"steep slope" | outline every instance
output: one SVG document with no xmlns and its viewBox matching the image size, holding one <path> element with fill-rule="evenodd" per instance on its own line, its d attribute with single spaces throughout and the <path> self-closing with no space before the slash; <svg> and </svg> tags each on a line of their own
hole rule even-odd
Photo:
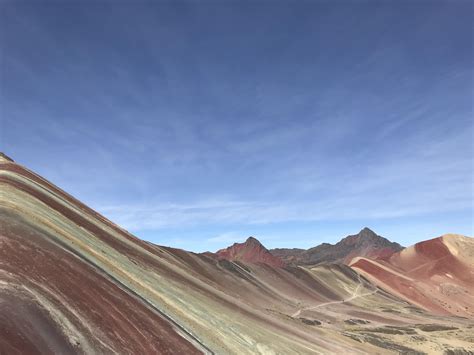
<svg viewBox="0 0 474 355">
<path fill-rule="evenodd" d="M 350 265 L 364 275 L 383 288 L 425 309 L 441 314 L 449 314 L 474 317 L 474 239 L 465 236 L 448 234 L 438 238 L 418 243 L 397 253 L 385 259 L 377 259 L 357 257 L 351 261 Z"/>
<path fill-rule="evenodd" d="M 248 263 L 261 263 L 276 267 L 282 267 L 286 265 L 280 258 L 276 257 L 269 252 L 258 240 L 253 237 L 249 237 L 244 243 L 235 243 L 230 247 L 217 251 L 216 255 L 218 259 L 225 259 L 231 261 L 240 261 Z"/>
<path fill-rule="evenodd" d="M 368 228 L 364 228 L 358 234 L 349 236 L 343 239 L 335 245 L 324 243 L 316 247 L 307 250 L 297 249 L 273 249 L 269 251 L 274 255 L 289 263 L 293 263 L 299 265 L 313 265 L 321 263 L 346 263 L 358 256 L 366 256 L 374 258 L 385 258 L 403 249 L 398 243 L 394 243 L 378 235 Z"/>
<path fill-rule="evenodd" d="M 112 261 L 108 255 L 108 249 L 100 244 L 94 245 L 80 235 L 96 234 L 101 239 L 112 241 L 107 229 L 122 233 L 116 226 L 104 224 L 95 213 L 29 171 L 17 165 L 10 159 L 0 154 L 0 353 L 107 353 L 111 352 L 128 353 L 201 353 L 203 347 L 188 333 L 145 299 L 131 291 L 129 286 L 117 281 L 116 277 L 104 271 Z M 132 242 L 139 242 L 130 236 L 126 237 Z"/>
</svg>

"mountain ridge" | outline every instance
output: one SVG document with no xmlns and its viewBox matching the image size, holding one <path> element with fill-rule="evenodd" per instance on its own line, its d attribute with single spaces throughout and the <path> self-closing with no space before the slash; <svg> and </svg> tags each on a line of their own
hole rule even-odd
<svg viewBox="0 0 474 355">
<path fill-rule="evenodd" d="M 404 248 L 399 244 L 391 241 L 377 234 L 366 226 L 359 233 L 345 237 L 335 244 L 323 243 L 317 246 L 307 249 L 290 249 L 282 248 L 270 249 L 270 253 L 279 257 L 287 263 L 293 263 L 299 265 L 306 265 L 324 263 L 347 263 L 356 256 L 368 256 L 380 258 L 384 258 L 389 256 L 393 253 L 401 250 Z"/>
</svg>

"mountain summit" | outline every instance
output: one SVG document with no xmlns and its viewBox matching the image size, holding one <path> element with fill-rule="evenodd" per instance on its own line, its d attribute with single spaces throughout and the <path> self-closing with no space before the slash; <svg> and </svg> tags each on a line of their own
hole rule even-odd
<svg viewBox="0 0 474 355">
<path fill-rule="evenodd" d="M 378 235 L 373 231 L 365 226 L 358 234 L 348 236 L 335 245 L 343 249 L 343 247 L 352 247 L 358 250 L 362 250 L 371 251 L 367 249 L 371 249 L 373 251 L 377 250 L 381 257 L 387 253 L 381 251 L 382 249 L 391 249 L 384 251 L 392 253 L 394 251 L 398 251 L 402 249 L 402 248 L 398 243 L 394 243 L 383 237 Z"/>
<path fill-rule="evenodd" d="M 240 261 L 250 263 L 261 263 L 276 267 L 282 267 L 286 265 L 280 258 L 273 255 L 254 237 L 250 237 L 243 243 L 235 243 L 230 247 L 217 251 L 216 254 L 219 259 L 225 259 L 231 261 Z"/>
<path fill-rule="evenodd" d="M 370 229 L 365 227 L 358 233 L 354 235 L 350 235 L 344 238 L 335 245 L 325 243 L 307 250 L 301 249 L 272 249 L 270 252 L 275 256 L 279 257 L 287 262 L 304 265 L 324 263 L 347 263 L 355 257 L 360 256 L 368 256 L 372 258 L 385 258 L 404 248 L 397 243 L 391 242 L 385 238 L 378 235 Z"/>
</svg>

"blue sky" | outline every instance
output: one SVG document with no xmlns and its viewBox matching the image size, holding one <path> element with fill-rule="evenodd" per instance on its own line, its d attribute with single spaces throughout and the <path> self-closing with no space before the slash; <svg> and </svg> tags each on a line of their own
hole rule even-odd
<svg viewBox="0 0 474 355">
<path fill-rule="evenodd" d="M 449 232 L 473 235 L 473 4 L 467 1 L 242 1 L 198 1 L 183 2 L 5 1 L 1 3 L 0 149 L 140 237 L 157 243 L 196 251 L 215 250 L 253 234 L 269 247 L 310 247 L 326 241 L 332 243 L 367 226 L 404 246 Z"/>
</svg>

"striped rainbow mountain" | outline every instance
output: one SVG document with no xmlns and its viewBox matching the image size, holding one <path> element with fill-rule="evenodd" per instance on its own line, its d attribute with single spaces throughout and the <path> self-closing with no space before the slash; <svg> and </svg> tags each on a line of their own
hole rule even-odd
<svg viewBox="0 0 474 355">
<path fill-rule="evenodd" d="M 367 237 L 357 235 L 340 246 L 324 245 L 316 251 L 292 250 L 288 251 L 268 250 L 254 238 L 215 253 L 199 254 L 153 244 L 137 238 L 33 172 L 0 153 L 0 354 L 191 354 L 198 353 L 221 354 L 399 354 L 467 354 L 474 352 L 474 238 L 457 235 L 446 235 L 405 248 L 379 241 L 367 244 Z"/>
</svg>

